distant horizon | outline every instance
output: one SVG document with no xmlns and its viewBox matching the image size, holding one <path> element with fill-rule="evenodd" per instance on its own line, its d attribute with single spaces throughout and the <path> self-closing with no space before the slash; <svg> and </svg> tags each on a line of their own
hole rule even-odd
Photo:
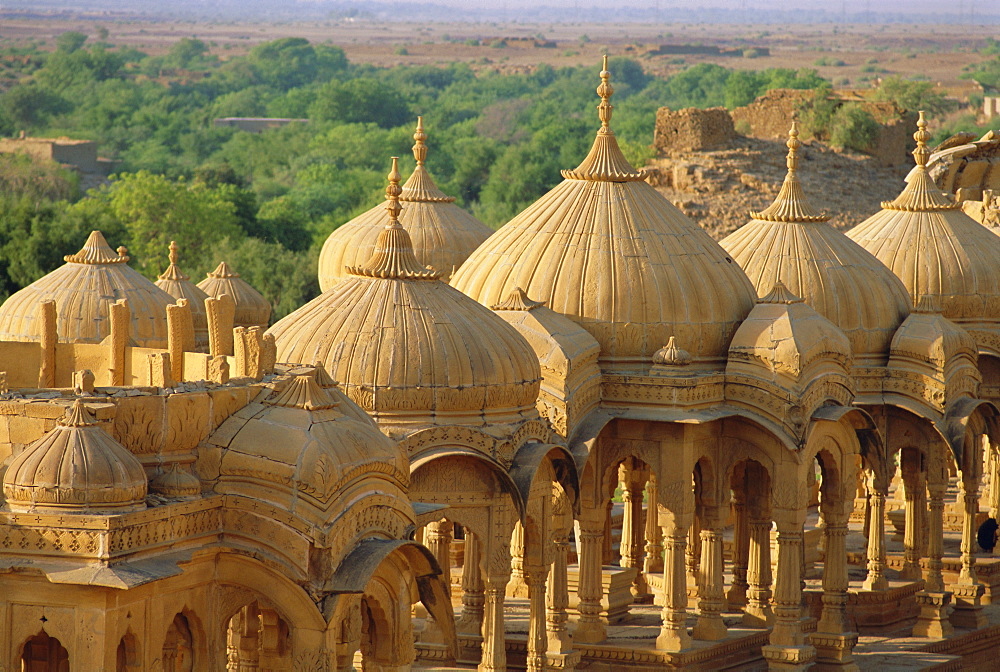
<svg viewBox="0 0 1000 672">
<path fill-rule="evenodd" d="M 40 15 L 51 12 L 101 12 L 122 13 L 155 19 L 274 21 L 333 19 L 390 20 L 401 23 L 414 21 L 531 23 L 536 22 L 567 24 L 614 22 L 745 24 L 908 24 L 991 25 L 1000 23 L 1000 7 L 995 0 L 959 0 L 944 7 L 936 0 L 826 0 L 785 0 L 779 9 L 764 0 L 707 0 L 697 5 L 681 0 L 631 0 L 626 6 L 611 6 L 590 0 L 544 0 L 540 3 L 522 0 L 252 0 L 178 0 L 153 6 L 146 0 L 7 0 L 0 9 L 0 15 L 13 12 Z"/>
</svg>

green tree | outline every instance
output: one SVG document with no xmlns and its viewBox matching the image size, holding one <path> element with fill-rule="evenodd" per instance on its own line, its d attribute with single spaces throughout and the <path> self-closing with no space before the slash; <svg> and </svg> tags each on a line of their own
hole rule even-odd
<svg viewBox="0 0 1000 672">
<path fill-rule="evenodd" d="M 75 31 L 67 31 L 59 35 L 56 39 L 57 51 L 69 54 L 78 51 L 88 39 L 88 35 Z"/>
<path fill-rule="evenodd" d="M 212 248 L 227 238 L 238 240 L 245 236 L 238 224 L 233 203 L 215 191 L 198 182 L 190 183 L 185 180 L 173 180 L 144 171 L 120 174 L 108 185 L 90 194 L 70 210 L 93 215 L 102 211 L 113 220 L 119 222 L 127 232 L 128 246 L 136 267 L 148 277 L 155 277 L 164 267 L 165 252 L 171 240 L 175 240 L 185 248 L 186 267 L 190 273 L 207 270 L 215 256 Z"/>
<path fill-rule="evenodd" d="M 839 107 L 832 116 L 830 131 L 830 142 L 835 146 L 864 152 L 872 149 L 878 137 L 881 127 L 869 112 L 859 105 L 854 103 L 847 103 Z"/>
<path fill-rule="evenodd" d="M 874 91 L 872 98 L 876 100 L 893 102 L 901 109 L 914 112 L 923 110 L 933 117 L 950 110 L 953 106 L 943 93 L 935 91 L 933 83 L 924 81 L 910 81 L 898 76 L 891 76 L 884 79 L 879 88 Z"/>
<path fill-rule="evenodd" d="M 411 121 L 411 114 L 406 101 L 396 89 L 375 78 L 363 77 L 342 82 L 332 81 L 321 88 L 314 103 L 309 108 L 309 118 L 318 121 L 332 121 L 340 123 L 355 123 L 372 122 L 384 128 L 392 128 Z"/>
</svg>

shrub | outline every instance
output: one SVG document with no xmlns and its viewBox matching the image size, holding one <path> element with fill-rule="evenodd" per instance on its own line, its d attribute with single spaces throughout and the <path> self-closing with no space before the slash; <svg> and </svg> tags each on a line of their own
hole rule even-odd
<svg viewBox="0 0 1000 672">
<path fill-rule="evenodd" d="M 831 144 L 835 146 L 865 152 L 873 150 L 880 131 L 880 126 L 871 114 L 859 105 L 850 103 L 843 105 L 834 112 L 831 122 L 829 135 Z"/>
</svg>

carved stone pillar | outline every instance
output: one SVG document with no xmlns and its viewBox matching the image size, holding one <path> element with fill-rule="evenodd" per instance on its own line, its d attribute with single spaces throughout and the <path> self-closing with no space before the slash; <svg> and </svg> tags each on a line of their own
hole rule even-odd
<svg viewBox="0 0 1000 672">
<path fill-rule="evenodd" d="M 943 530 L 945 484 L 929 483 L 928 490 L 930 495 L 928 529 L 928 557 L 927 570 L 924 577 L 926 591 L 931 593 L 944 591 L 943 571 Z"/>
<path fill-rule="evenodd" d="M 923 517 L 920 510 L 925 504 L 925 498 L 920 496 L 925 489 L 925 483 L 920 470 L 919 455 L 904 455 L 902 474 L 905 500 L 904 555 L 904 563 L 900 573 L 900 578 L 913 581 L 921 579 L 922 571 L 920 566 L 922 537 L 924 533 L 923 524 Z"/>
<path fill-rule="evenodd" d="M 807 643 L 802 629 L 801 548 L 803 541 L 802 522 L 778 521 L 777 543 L 778 547 L 777 572 L 774 595 L 774 624 L 768 644 L 761 649 L 770 670 L 805 671 L 812 663 L 817 655 L 814 647 Z"/>
<path fill-rule="evenodd" d="M 567 627 L 568 617 L 567 613 L 568 601 L 567 561 L 569 544 L 566 532 L 562 532 L 553 535 L 554 555 L 553 560 L 550 566 L 546 591 L 546 602 L 547 612 L 546 616 L 547 650 L 549 654 L 560 654 L 569 652 L 572 648 L 572 640 Z"/>
<path fill-rule="evenodd" d="M 700 538 L 701 526 L 701 516 L 700 511 L 695 514 L 693 525 L 689 528 L 686 552 L 687 578 L 687 586 L 691 588 L 696 588 L 698 584 L 700 570 L 701 556 L 701 542 Z"/>
<path fill-rule="evenodd" d="M 646 574 L 654 574 L 662 572 L 664 566 L 662 529 L 658 522 L 657 508 L 658 496 L 656 477 L 651 474 L 646 487 L 645 545 L 645 556 L 643 569 Z"/>
<path fill-rule="evenodd" d="M 698 614 L 697 621 L 692 633 L 694 638 L 713 641 L 726 638 L 727 630 L 722 618 L 722 613 L 725 603 L 723 565 L 723 541 L 721 532 L 719 510 L 704 509 L 703 524 L 700 534 L 702 548 L 698 588 Z"/>
<path fill-rule="evenodd" d="M 507 591 L 507 595 L 523 597 L 526 596 L 526 587 L 524 565 L 525 544 L 524 529 L 519 521 L 515 525 L 511 540 L 511 576 Z"/>
<path fill-rule="evenodd" d="M 604 539 L 604 510 L 602 506 L 597 517 L 581 517 L 579 522 L 580 552 L 578 587 L 578 607 L 579 617 L 575 634 L 575 641 L 582 643 L 596 643 L 606 639 L 606 627 L 600 618 L 602 590 L 601 562 L 602 546 Z"/>
<path fill-rule="evenodd" d="M 744 625 L 759 627 L 769 627 L 773 622 L 774 615 L 771 607 L 772 581 L 770 552 L 771 546 L 770 534 L 772 523 L 769 518 L 760 517 L 759 513 L 749 521 L 748 574 L 747 604 L 742 621 Z"/>
<path fill-rule="evenodd" d="M 743 498 L 738 495 L 733 504 L 734 522 L 733 551 L 733 577 L 732 584 L 726 595 L 727 602 L 731 609 L 738 609 L 744 607 L 747 603 L 749 550 L 750 536 L 748 509 Z"/>
<path fill-rule="evenodd" d="M 975 518 L 979 507 L 979 478 L 963 478 L 964 490 L 963 525 L 961 543 L 961 567 L 958 580 L 952 588 L 955 609 L 951 616 L 951 623 L 958 627 L 977 629 L 984 627 L 989 623 L 983 611 L 982 599 L 986 588 L 979 582 L 976 574 L 974 549 L 976 542 Z"/>
<path fill-rule="evenodd" d="M 527 584 L 529 604 L 529 628 L 527 644 L 527 672 L 543 672 L 545 668 L 546 656 L 546 619 L 545 596 L 546 569 L 543 564 L 526 566 L 525 579 Z"/>
<path fill-rule="evenodd" d="M 827 509 L 824 514 L 825 554 L 823 576 L 823 608 L 816 632 L 809 638 L 817 653 L 817 662 L 841 670 L 858 670 L 857 665 L 853 663 L 852 651 L 858 640 L 858 633 L 849 631 L 846 614 L 849 584 L 847 564 L 846 539 L 848 532 L 847 515 L 840 511 L 833 512 Z"/>
<path fill-rule="evenodd" d="M 886 556 L 884 540 L 885 507 L 886 495 L 885 488 L 881 486 L 871 489 L 870 501 L 871 503 L 870 510 L 869 531 L 867 553 L 867 576 L 863 584 L 864 589 L 870 591 L 883 591 L 888 589 L 888 581 L 886 575 Z"/>
<path fill-rule="evenodd" d="M 453 537 L 453 523 L 446 520 L 426 524 L 424 531 L 423 543 L 435 557 L 442 570 L 441 579 L 450 598 L 451 591 L 450 566 L 450 548 Z M 425 627 L 419 636 L 421 642 L 440 645 L 445 644 L 444 634 L 439 623 L 428 616 L 425 621 Z"/>
<path fill-rule="evenodd" d="M 661 630 L 656 642 L 656 649 L 675 652 L 691 647 L 691 638 L 686 629 L 687 609 L 686 550 L 688 531 L 683 526 L 664 527 L 665 558 L 664 563 L 664 591 Z"/>
<path fill-rule="evenodd" d="M 478 668 L 479 672 L 507 672 L 506 659 L 505 632 L 503 607 L 505 598 L 505 591 L 510 576 L 501 575 L 487 577 L 485 589 L 484 620 L 482 633 L 483 637 L 482 658 Z"/>
<path fill-rule="evenodd" d="M 465 547 L 462 580 L 462 613 L 456 624 L 457 632 L 476 635 L 481 635 L 484 612 L 485 597 L 480 565 L 480 549 L 481 543 L 477 536 L 466 528 L 465 533 Z"/>
<path fill-rule="evenodd" d="M 632 465 L 622 464 L 619 469 L 620 480 L 623 488 L 622 493 L 624 505 L 623 521 L 620 547 L 621 567 L 633 567 L 637 569 L 633 587 L 633 595 L 645 595 L 647 591 L 642 571 L 644 556 L 644 527 L 642 521 L 642 511 L 645 473 Z"/>
</svg>

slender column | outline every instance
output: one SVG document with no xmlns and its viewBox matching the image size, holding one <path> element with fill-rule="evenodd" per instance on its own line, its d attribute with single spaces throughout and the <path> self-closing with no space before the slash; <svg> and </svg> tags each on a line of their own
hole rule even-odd
<svg viewBox="0 0 1000 672">
<path fill-rule="evenodd" d="M 661 630 L 656 643 L 656 649 L 675 652 L 691 647 L 691 638 L 686 629 L 687 609 L 687 593 L 685 553 L 688 535 L 687 528 L 679 526 L 670 526 L 663 529 L 665 550 L 664 571 L 664 591 Z"/>
<path fill-rule="evenodd" d="M 485 601 L 483 584 L 480 566 L 480 542 L 477 536 L 466 528 L 465 533 L 465 547 L 462 580 L 462 613 L 456 625 L 458 632 L 468 634 L 481 635 Z"/>
<path fill-rule="evenodd" d="M 904 563 L 899 576 L 906 580 L 919 580 L 921 577 L 920 558 L 921 537 L 923 533 L 921 525 L 923 521 L 919 509 L 924 501 L 917 495 L 926 488 L 919 472 L 919 456 L 909 453 L 904 455 L 902 474 L 903 478 L 905 522 L 904 533 Z"/>
<path fill-rule="evenodd" d="M 658 522 L 657 507 L 658 497 L 656 477 L 651 474 L 646 487 L 645 547 L 644 572 L 649 573 L 659 573 L 663 571 L 664 564 L 663 557 L 663 545 L 662 530 Z"/>
<path fill-rule="evenodd" d="M 642 572 L 644 556 L 644 527 L 642 521 L 642 503 L 644 487 L 642 470 L 628 468 L 623 464 L 619 471 L 622 476 L 624 510 L 622 532 L 620 547 L 621 566 L 636 568 L 636 573 L 632 589 L 635 596 L 647 594 L 647 590 Z"/>
<path fill-rule="evenodd" d="M 966 483 L 963 500 L 963 524 L 961 542 L 961 566 L 958 583 L 965 585 L 971 585 L 978 582 L 975 566 L 976 560 L 974 554 L 976 539 L 975 517 L 978 512 L 979 502 L 978 489 L 975 484 Z"/>
<path fill-rule="evenodd" d="M 424 544 L 436 558 L 442 570 L 441 579 L 450 597 L 451 591 L 451 565 L 450 546 L 453 539 L 453 523 L 446 520 L 429 523 L 426 527 L 424 538 Z"/>
<path fill-rule="evenodd" d="M 699 571 L 701 559 L 701 543 L 700 539 L 701 525 L 701 516 L 699 511 L 695 516 L 693 525 L 689 528 L 686 552 L 687 574 L 687 585 L 690 587 L 697 587 L 699 578 Z"/>
<path fill-rule="evenodd" d="M 858 640 L 858 633 L 849 631 L 846 613 L 849 584 L 847 564 L 846 541 L 848 530 L 846 512 L 828 510 L 824 515 L 825 555 L 823 573 L 823 608 L 816 632 L 811 636 L 810 641 L 816 649 L 818 662 L 836 666 L 840 669 L 858 670 L 852 660 L 852 651 Z"/>
<path fill-rule="evenodd" d="M 506 587 L 509 579 L 508 575 L 492 576 L 487 577 L 485 589 L 485 603 L 484 610 L 482 659 L 478 668 L 479 672 L 507 672 L 506 660 L 505 631 L 503 609 Z"/>
<path fill-rule="evenodd" d="M 947 485 L 930 483 L 928 487 L 930 497 L 929 501 L 928 540 L 928 557 L 927 570 L 924 577 L 925 583 L 925 592 L 943 592 L 945 588 L 943 578 L 943 534 L 944 498 Z"/>
<path fill-rule="evenodd" d="M 801 610 L 802 597 L 800 581 L 801 569 L 801 548 L 803 540 L 802 523 L 779 522 L 777 540 L 778 546 L 777 575 L 774 597 L 774 626 L 767 646 L 763 647 L 763 656 L 768 660 L 769 670 L 806 670 L 815 658 L 815 649 L 805 641 L 805 636 L 802 630 Z"/>
<path fill-rule="evenodd" d="M 596 643 L 606 639 L 606 628 L 600 618 L 602 590 L 601 576 L 602 568 L 600 561 L 604 536 L 604 510 L 602 506 L 600 513 L 596 519 L 581 518 L 579 524 L 580 546 L 580 555 L 578 585 L 578 605 L 579 617 L 575 634 L 576 641 L 582 643 Z"/>
<path fill-rule="evenodd" d="M 612 542 L 613 531 L 612 518 L 614 502 L 608 501 L 606 508 L 604 522 L 604 532 L 602 538 L 602 543 L 600 561 L 601 566 L 608 566 L 620 563 L 620 556 L 617 563 L 615 557 L 615 553 Z"/>
<path fill-rule="evenodd" d="M 727 630 L 722 618 L 722 612 L 725 601 L 723 581 L 723 543 L 718 512 L 706 510 L 700 535 L 702 548 L 698 588 L 698 614 L 697 621 L 692 633 L 695 639 L 712 640 L 719 640 L 726 638 Z"/>
<path fill-rule="evenodd" d="M 996 519 L 1000 519 L 1000 459 L 995 451 L 991 450 L 989 454 L 989 486 L 990 490 L 989 507 L 989 517 Z M 997 552 L 997 546 L 993 551 Z"/>
<path fill-rule="evenodd" d="M 732 584 L 726 595 L 727 602 L 730 608 L 737 609 L 747 605 L 749 549 L 750 539 L 750 532 L 747 506 L 743 498 L 738 496 L 734 501 L 733 574 Z"/>
<path fill-rule="evenodd" d="M 507 591 L 510 596 L 525 596 L 525 583 L 524 560 L 525 547 L 524 530 L 520 522 L 516 522 L 511 540 L 511 577 Z"/>
<path fill-rule="evenodd" d="M 951 623 L 956 626 L 972 629 L 984 628 L 989 622 L 982 610 L 982 598 L 985 592 L 985 587 L 978 580 L 975 567 L 974 545 L 976 541 L 975 517 L 979 508 L 979 477 L 966 478 L 963 474 L 964 487 L 963 508 L 963 525 L 961 543 L 961 567 L 958 581 L 952 587 L 955 603 L 955 610 L 951 617 Z"/>
<path fill-rule="evenodd" d="M 527 672 L 543 672 L 545 668 L 546 638 L 546 621 L 545 594 L 546 570 L 545 565 L 538 565 L 526 566 L 525 577 L 528 589 L 529 609 L 529 628 L 527 646 Z"/>
<path fill-rule="evenodd" d="M 564 654 L 572 650 L 572 639 L 567 629 L 568 616 L 567 561 L 569 544 L 567 532 L 561 532 L 554 535 L 553 539 L 554 549 L 554 556 L 549 572 L 546 593 L 546 605 L 547 609 L 546 618 L 547 652 L 551 654 Z"/>
<path fill-rule="evenodd" d="M 426 524 L 424 531 L 424 544 L 436 558 L 442 570 L 441 580 L 450 598 L 451 592 L 450 565 L 450 548 L 453 537 L 453 523 L 446 520 Z M 429 644 L 441 644 L 445 642 L 444 633 L 439 623 L 428 615 L 425 627 L 419 637 L 422 642 Z"/>
<path fill-rule="evenodd" d="M 770 534 L 772 524 L 770 519 L 756 516 L 749 521 L 748 572 L 747 606 L 742 621 L 744 625 L 768 627 L 773 621 L 774 616 L 771 606 L 771 585 L 772 581 L 770 551 L 771 547 Z"/>
<path fill-rule="evenodd" d="M 885 573 L 886 569 L 886 555 L 884 541 L 884 529 L 886 493 L 882 487 L 871 489 L 870 502 L 871 500 L 869 532 L 867 555 L 868 560 L 867 565 L 868 574 L 863 585 L 864 589 L 870 591 L 883 591 L 888 589 L 888 581 Z"/>
</svg>

